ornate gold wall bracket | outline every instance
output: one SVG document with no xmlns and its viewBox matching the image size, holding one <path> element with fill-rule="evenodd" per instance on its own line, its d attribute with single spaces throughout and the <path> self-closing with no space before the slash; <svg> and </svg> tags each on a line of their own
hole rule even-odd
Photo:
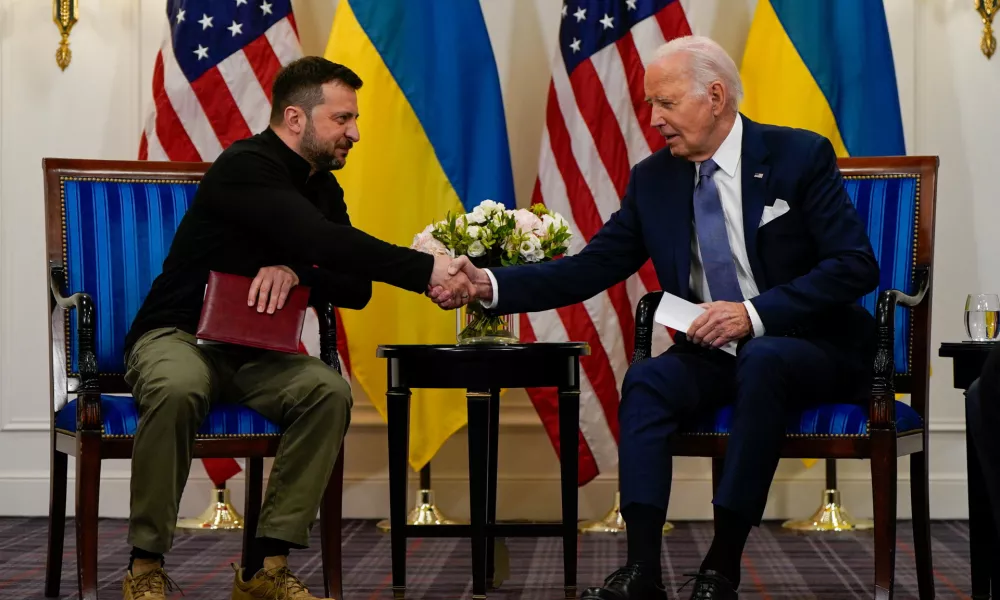
<svg viewBox="0 0 1000 600">
<path fill-rule="evenodd" d="M 69 36 L 71 30 L 78 20 L 78 0 L 53 0 L 53 20 L 59 29 L 61 36 L 61 40 L 58 48 L 56 52 L 56 61 L 59 67 L 64 71 L 70 63 L 72 55 L 69 45 Z"/>
<path fill-rule="evenodd" d="M 997 41 L 993 33 L 992 24 L 995 15 L 1000 9 L 1000 0 L 974 0 L 974 4 L 975 8 L 980 15 L 984 26 L 980 46 L 982 52 L 988 59 L 992 57 L 996 49 Z"/>
</svg>

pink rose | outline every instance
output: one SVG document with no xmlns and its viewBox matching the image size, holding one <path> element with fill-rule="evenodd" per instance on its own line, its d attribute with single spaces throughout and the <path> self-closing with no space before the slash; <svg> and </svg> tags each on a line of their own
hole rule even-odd
<svg viewBox="0 0 1000 600">
<path fill-rule="evenodd" d="M 432 232 L 434 228 L 434 223 L 426 227 L 422 232 L 414 236 L 413 242 L 411 248 L 422 252 L 434 255 L 450 255 L 449 251 L 442 242 L 433 237 Z"/>
<path fill-rule="evenodd" d="M 522 234 L 531 233 L 540 233 L 543 231 L 542 224 L 542 220 L 532 212 L 526 209 L 518 209 L 513 212 L 517 230 Z"/>
</svg>

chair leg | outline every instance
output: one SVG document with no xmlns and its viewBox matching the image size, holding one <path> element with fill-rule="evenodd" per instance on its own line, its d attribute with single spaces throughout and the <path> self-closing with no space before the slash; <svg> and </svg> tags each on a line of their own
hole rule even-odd
<svg viewBox="0 0 1000 600">
<path fill-rule="evenodd" d="M 712 457 L 712 476 L 713 500 L 722 476 L 724 460 L 722 457 Z M 713 503 L 713 523 L 716 530 L 718 529 L 717 524 L 717 514 L 718 512 Z"/>
<path fill-rule="evenodd" d="M 343 600 L 342 569 L 342 512 L 343 490 L 344 456 L 344 445 L 342 444 L 337 461 L 325 492 L 320 509 L 321 546 L 325 592 L 326 596 L 335 600 Z"/>
<path fill-rule="evenodd" d="M 897 470 L 896 435 L 894 431 L 884 430 L 873 430 L 871 434 L 872 455 L 871 462 L 873 493 L 875 573 L 875 600 L 889 600 L 893 597 L 896 538 L 897 492 Z"/>
<path fill-rule="evenodd" d="M 920 600 L 932 600 L 935 596 L 931 542 L 929 507 L 929 494 L 928 453 L 926 445 L 924 451 L 912 454 L 910 458 L 911 482 L 912 521 L 919 594 Z"/>
<path fill-rule="evenodd" d="M 53 437 L 50 476 L 50 501 L 47 556 L 46 565 L 45 596 L 51 598 L 58 597 L 60 592 L 62 557 L 64 546 L 65 518 L 66 514 L 67 472 L 68 458 L 66 454 L 56 450 Z"/>
<path fill-rule="evenodd" d="M 250 553 L 253 549 L 262 501 L 263 471 L 263 457 L 249 457 L 246 462 L 247 466 L 245 481 L 245 497 L 243 543 L 241 562 L 241 568 L 245 568 L 249 561 Z M 245 578 L 250 578 L 253 574 L 245 574 Z"/>
<path fill-rule="evenodd" d="M 81 600 L 97 600 L 98 527 L 99 497 L 101 472 L 100 441 L 99 434 L 79 434 L 77 445 L 76 468 L 76 529 L 79 591 Z"/>
</svg>

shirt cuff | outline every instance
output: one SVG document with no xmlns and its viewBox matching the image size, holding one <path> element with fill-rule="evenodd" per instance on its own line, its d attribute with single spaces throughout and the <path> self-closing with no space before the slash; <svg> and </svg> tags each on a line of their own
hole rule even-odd
<svg viewBox="0 0 1000 600">
<path fill-rule="evenodd" d="M 492 298 L 489 303 L 484 303 L 481 299 L 480 302 L 484 309 L 491 309 L 496 307 L 498 302 L 498 286 L 495 277 L 489 269 L 484 269 L 488 277 L 489 277 L 492 289 Z"/>
<path fill-rule="evenodd" d="M 751 301 L 747 300 L 744 304 L 752 324 L 754 337 L 762 337 L 765 332 L 764 326 L 756 310 Z M 494 296 L 495 298 L 495 291 Z"/>
</svg>

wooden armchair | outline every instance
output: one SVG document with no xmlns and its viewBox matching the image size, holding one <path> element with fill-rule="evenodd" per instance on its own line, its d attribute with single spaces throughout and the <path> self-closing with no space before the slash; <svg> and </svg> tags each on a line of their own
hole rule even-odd
<svg viewBox="0 0 1000 600">
<path fill-rule="evenodd" d="M 51 486 L 45 596 L 59 596 L 63 550 L 67 481 L 67 456 L 76 456 L 76 545 L 80 598 L 97 599 L 98 507 L 102 459 L 130 459 L 139 414 L 124 380 L 123 344 L 127 330 L 161 267 L 176 229 L 209 165 L 204 163 L 48 159 L 44 160 L 47 250 L 50 294 L 50 347 L 53 353 Z M 255 535 L 262 499 L 263 458 L 275 456 L 281 437 L 280 428 L 257 413 L 242 406 L 222 405 L 213 407 L 196 438 L 194 458 L 247 457 L 245 517 L 242 565 L 246 562 L 248 543 Z M 342 598 L 341 565 L 341 524 L 343 469 L 343 446 L 326 491 L 320 511 L 324 583 L 328 597 Z M 334 307 L 329 304 L 316 307 L 320 322 L 321 359 L 339 372 Z"/>
<path fill-rule="evenodd" d="M 910 455 L 914 539 L 920 599 L 934 598 L 929 517 L 928 436 L 929 365 L 937 157 L 840 158 L 839 163 L 847 190 L 867 227 L 882 272 L 879 287 L 860 301 L 875 316 L 879 330 L 870 403 L 867 410 L 854 404 L 826 404 L 788 415 L 787 438 L 781 456 L 786 458 L 871 459 L 875 536 L 875 598 L 892 598 L 896 540 L 897 456 Z M 718 485 L 732 414 L 731 406 L 696 418 L 681 428 L 672 446 L 677 456 L 713 457 L 713 484 Z M 652 292 L 643 297 L 637 306 L 634 362 L 650 357 L 654 313 L 663 292 Z M 911 394 L 910 405 L 896 400 L 895 393 Z"/>
</svg>

